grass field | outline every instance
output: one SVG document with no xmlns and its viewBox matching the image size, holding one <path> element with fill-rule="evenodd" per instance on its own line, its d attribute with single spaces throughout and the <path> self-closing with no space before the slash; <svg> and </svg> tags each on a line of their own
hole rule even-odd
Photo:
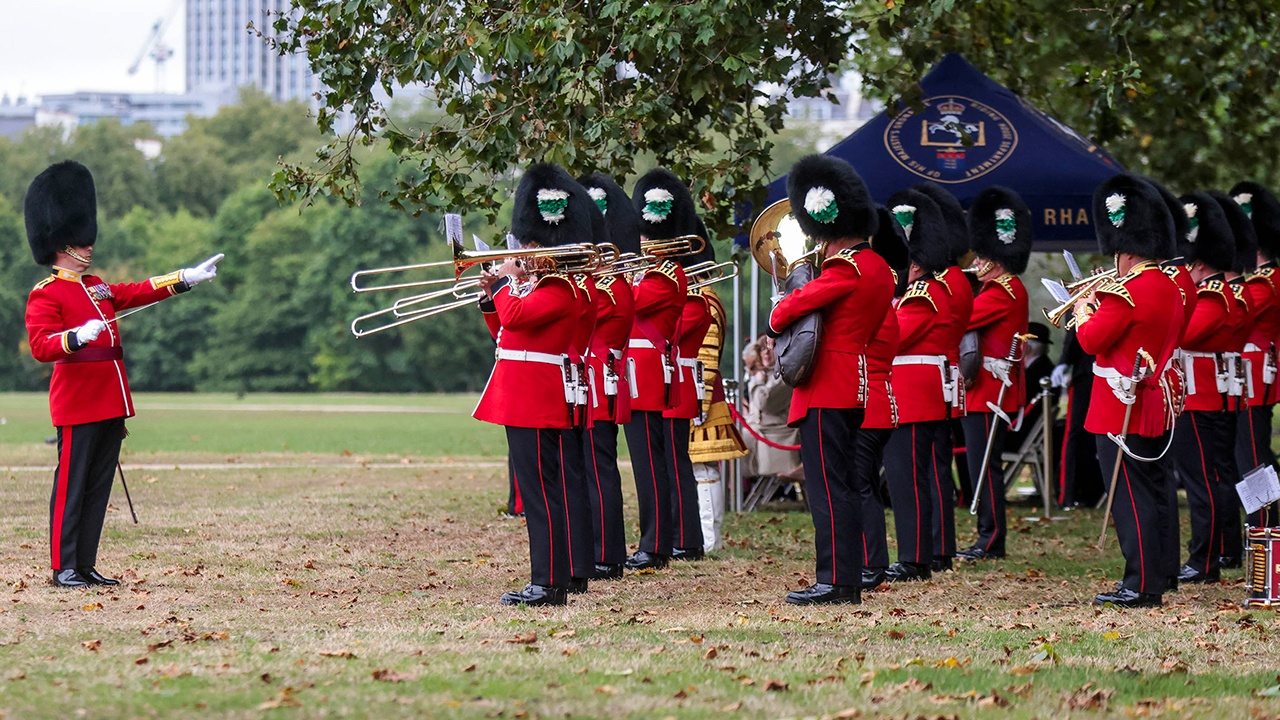
<svg viewBox="0 0 1280 720">
<path fill-rule="evenodd" d="M 131 423 L 130 463 L 217 462 L 217 469 L 134 469 L 129 479 L 142 523 L 134 526 L 118 492 L 108 516 L 100 567 L 125 579 L 120 588 L 83 592 L 49 588 L 46 529 L 49 474 L 26 467 L 51 463 L 41 397 L 0 395 L 0 505 L 0 717 L 262 717 L 963 718 L 1158 717 L 1280 718 L 1280 615 L 1242 609 L 1239 570 L 1224 583 L 1167 594 L 1165 608 L 1148 611 L 1093 609 L 1087 600 L 1118 578 L 1119 554 L 1113 539 L 1105 553 L 1092 548 L 1100 518 L 1094 511 L 1076 511 L 1059 523 L 1028 522 L 1028 506 L 1011 505 L 1010 559 L 938 575 L 934 581 L 872 592 L 860 607 L 798 608 L 780 602 L 785 591 L 812 582 L 812 533 L 806 513 L 780 510 L 726 518 L 728 547 L 709 560 L 593 586 L 566 607 L 543 611 L 500 607 L 497 596 L 526 582 L 527 556 L 524 525 L 497 516 L 506 493 L 500 436 L 466 419 L 470 398 L 139 396 L 143 415 Z M 293 405 L 453 408 L 452 413 L 285 411 Z M 388 415 L 400 419 L 372 434 L 360 427 Z M 160 409 L 171 404 L 202 408 L 198 412 Z M 486 432 L 492 447 L 472 447 Z M 270 414 L 288 422 L 252 420 Z"/>
</svg>

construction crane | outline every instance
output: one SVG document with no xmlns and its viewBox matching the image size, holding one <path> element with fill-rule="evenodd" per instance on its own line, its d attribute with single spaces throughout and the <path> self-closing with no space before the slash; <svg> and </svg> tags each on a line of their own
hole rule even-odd
<svg viewBox="0 0 1280 720">
<path fill-rule="evenodd" d="M 128 69 L 129 75 L 136 75 L 144 58 L 150 57 L 155 63 L 156 81 L 156 93 L 163 92 L 164 64 L 174 55 L 174 50 L 164 43 L 164 33 L 173 17 L 181 0 L 174 0 L 171 4 L 168 12 L 154 23 L 148 36 L 133 62 Z"/>
</svg>

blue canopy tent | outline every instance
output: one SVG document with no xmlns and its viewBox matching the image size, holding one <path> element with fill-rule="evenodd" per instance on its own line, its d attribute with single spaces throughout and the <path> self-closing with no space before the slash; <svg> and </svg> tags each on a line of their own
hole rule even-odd
<svg viewBox="0 0 1280 720">
<path fill-rule="evenodd" d="M 1035 250 L 1097 252 L 1092 215 L 1092 193 L 1101 182 L 1125 169 L 1104 150 L 989 78 L 959 54 L 949 54 L 919 81 L 924 94 L 920 109 L 905 107 L 896 115 L 884 112 L 825 152 L 850 162 L 866 182 L 874 198 L 883 204 L 893 192 L 927 179 L 935 181 L 953 193 L 967 209 L 978 192 L 995 184 L 1017 190 L 1033 212 Z M 768 203 L 786 198 L 785 175 L 769 185 Z"/>
</svg>

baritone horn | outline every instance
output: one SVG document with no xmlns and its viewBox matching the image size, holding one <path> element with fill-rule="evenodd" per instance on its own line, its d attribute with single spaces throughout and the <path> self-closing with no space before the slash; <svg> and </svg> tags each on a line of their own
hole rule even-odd
<svg viewBox="0 0 1280 720">
<path fill-rule="evenodd" d="M 356 317 L 351 324 L 351 332 L 356 337 L 361 337 L 470 305 L 483 295 L 478 277 L 463 277 L 465 272 L 476 265 L 482 267 L 512 259 L 521 260 L 529 270 L 540 272 L 592 273 L 601 267 L 601 251 L 591 242 L 556 247 L 468 251 L 455 244 L 453 260 L 440 261 L 362 270 L 352 274 L 350 284 L 355 293 L 430 287 L 435 289 L 398 299 L 390 306 Z M 362 279 L 406 272 L 425 271 L 453 267 L 453 277 L 423 279 L 376 285 L 361 284 Z M 370 321 L 380 323 L 369 326 Z"/>
<path fill-rule="evenodd" d="M 796 289 L 816 277 L 818 269 L 819 244 L 804 233 L 792 213 L 789 199 L 784 199 L 769 205 L 753 223 L 749 237 L 750 249 L 757 264 L 773 277 L 775 303 L 782 298 L 785 291 Z M 777 338 L 775 348 L 779 374 L 788 385 L 795 387 L 804 383 L 812 372 L 821 339 L 822 329 L 821 312 L 813 312 L 792 323 Z"/>
<path fill-rule="evenodd" d="M 734 260 L 718 262 L 708 261 L 696 264 L 685 269 L 688 282 L 688 290 L 703 288 L 725 280 L 736 278 L 739 273 L 739 266 Z"/>
<path fill-rule="evenodd" d="M 686 235 L 665 239 L 657 239 L 641 238 L 641 255 L 647 255 L 656 258 L 666 258 L 700 253 L 705 249 L 706 240 L 698 235 Z"/>
</svg>

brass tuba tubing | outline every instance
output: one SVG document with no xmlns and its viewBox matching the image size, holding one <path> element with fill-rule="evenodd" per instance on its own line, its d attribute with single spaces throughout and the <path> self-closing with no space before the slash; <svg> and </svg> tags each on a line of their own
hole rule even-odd
<svg viewBox="0 0 1280 720">
<path fill-rule="evenodd" d="M 641 255 L 648 255 L 658 258 L 663 258 L 696 254 L 702 252 L 706 245 L 706 240 L 698 235 L 687 235 L 664 239 L 641 239 Z"/>
<path fill-rule="evenodd" d="M 686 275 L 689 281 L 687 289 L 692 290 L 709 286 L 719 282 L 737 277 L 740 271 L 738 264 L 734 261 L 730 260 L 717 263 L 710 261 L 698 264 L 686 269 Z"/>
</svg>

